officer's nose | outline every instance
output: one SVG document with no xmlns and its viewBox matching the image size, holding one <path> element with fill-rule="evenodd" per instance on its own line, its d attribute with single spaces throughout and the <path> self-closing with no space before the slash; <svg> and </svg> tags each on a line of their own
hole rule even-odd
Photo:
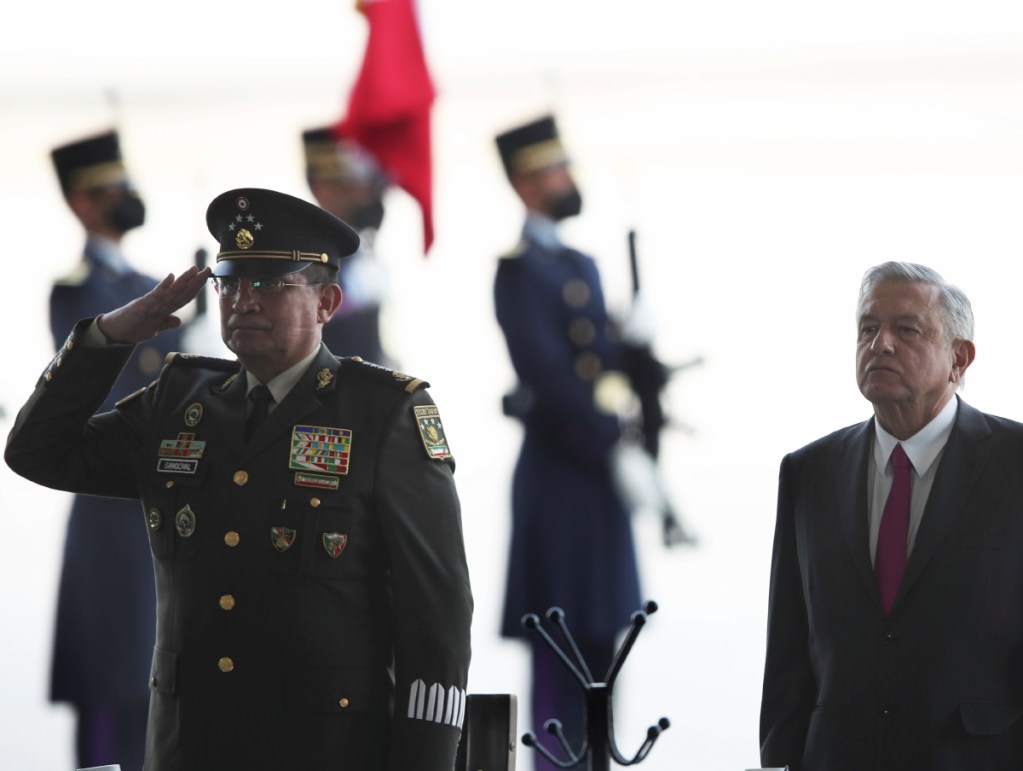
<svg viewBox="0 0 1023 771">
<path fill-rule="evenodd" d="M 258 307 L 259 295 L 257 291 L 252 287 L 251 281 L 246 279 L 242 279 L 239 284 L 237 292 L 232 298 L 232 307 L 237 311 L 243 312 Z"/>
</svg>

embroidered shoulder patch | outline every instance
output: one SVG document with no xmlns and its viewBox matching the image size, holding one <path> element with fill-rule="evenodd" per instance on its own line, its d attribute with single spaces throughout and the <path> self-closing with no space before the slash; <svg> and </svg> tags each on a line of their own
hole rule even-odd
<svg viewBox="0 0 1023 771">
<path fill-rule="evenodd" d="M 444 459 L 452 457 L 439 414 L 439 409 L 434 405 L 413 406 L 418 429 L 428 456 L 432 459 Z"/>
</svg>

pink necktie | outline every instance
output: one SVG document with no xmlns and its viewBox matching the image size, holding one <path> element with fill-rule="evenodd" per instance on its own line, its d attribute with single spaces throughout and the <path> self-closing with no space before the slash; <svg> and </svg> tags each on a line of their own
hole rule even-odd
<svg viewBox="0 0 1023 771">
<path fill-rule="evenodd" d="M 907 546 L 911 493 L 911 464 L 901 445 L 897 444 L 891 455 L 891 462 L 894 468 L 894 480 L 882 514 L 875 556 L 875 576 L 885 616 L 890 612 L 905 571 L 907 556 Z"/>
</svg>

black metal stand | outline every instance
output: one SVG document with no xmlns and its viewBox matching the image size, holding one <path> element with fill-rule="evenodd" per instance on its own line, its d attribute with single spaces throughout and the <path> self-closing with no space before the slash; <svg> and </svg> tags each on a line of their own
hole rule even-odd
<svg viewBox="0 0 1023 771">
<path fill-rule="evenodd" d="M 611 758 L 620 766 L 636 765 L 646 758 L 660 734 L 671 725 L 665 716 L 648 729 L 646 738 L 634 756 L 629 760 L 619 752 L 614 737 L 612 698 L 613 687 L 623 664 L 648 616 L 658 610 L 655 602 L 647 601 L 642 609 L 631 615 L 631 628 L 615 656 L 605 682 L 595 682 L 565 622 L 564 612 L 556 606 L 547 611 L 546 618 L 557 626 L 569 647 L 572 659 L 566 653 L 542 626 L 540 618 L 535 614 L 526 614 L 521 621 L 525 627 L 536 631 L 576 678 L 584 690 L 586 707 L 586 736 L 578 751 L 573 750 L 563 732 L 561 722 L 556 719 L 547 720 L 544 725 L 546 731 L 556 737 L 565 755 L 565 759 L 559 759 L 537 740 L 536 734 L 530 731 L 522 736 L 522 743 L 538 752 L 557 768 L 570 769 L 585 763 L 586 771 L 609 771 Z"/>
</svg>

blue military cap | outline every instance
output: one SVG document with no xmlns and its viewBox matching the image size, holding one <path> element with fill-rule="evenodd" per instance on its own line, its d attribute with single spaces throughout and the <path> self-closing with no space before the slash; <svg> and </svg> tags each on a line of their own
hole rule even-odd
<svg viewBox="0 0 1023 771">
<path fill-rule="evenodd" d="M 129 178 L 123 161 L 117 132 L 112 130 L 59 146 L 51 151 L 51 156 L 62 190 L 67 197 L 72 191 L 129 184 Z"/>
<path fill-rule="evenodd" d="M 218 276 L 279 276 L 298 272 L 313 264 L 323 264 L 338 270 L 341 259 L 354 253 L 359 247 L 359 236 L 347 223 L 312 203 L 277 191 L 255 188 L 240 188 L 220 194 L 209 205 L 206 216 L 208 230 L 218 240 L 219 248 L 213 273 Z"/>
<path fill-rule="evenodd" d="M 546 115 L 523 125 L 507 130 L 496 137 L 496 142 L 506 174 L 510 177 L 516 173 L 528 173 L 568 162 L 568 156 L 561 141 L 554 116 Z"/>
</svg>

